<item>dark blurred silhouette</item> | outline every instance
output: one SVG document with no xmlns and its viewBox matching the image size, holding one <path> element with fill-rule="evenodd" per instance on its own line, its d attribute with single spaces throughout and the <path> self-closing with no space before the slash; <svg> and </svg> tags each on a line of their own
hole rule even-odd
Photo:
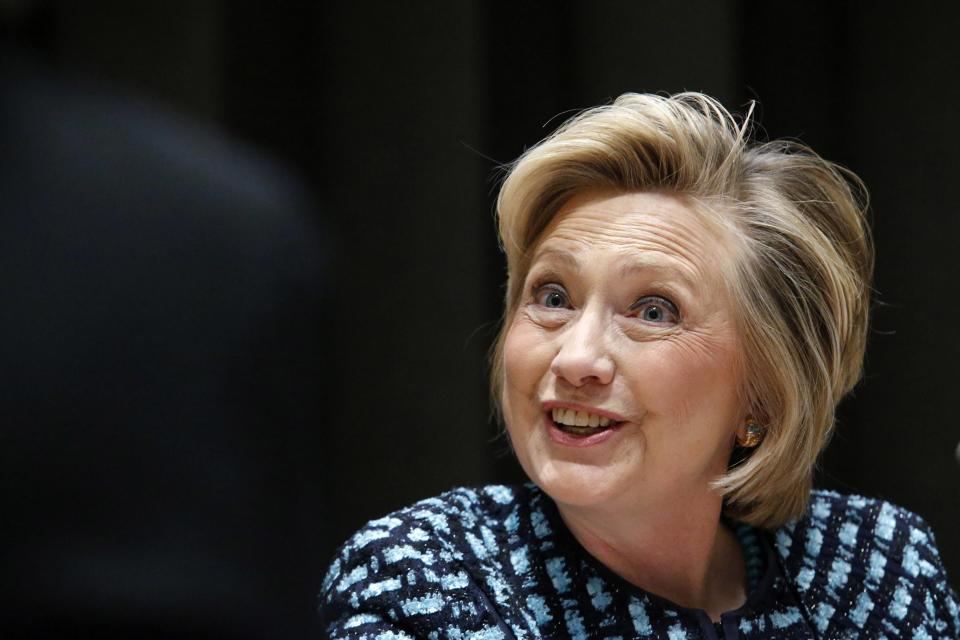
<svg viewBox="0 0 960 640">
<path fill-rule="evenodd" d="M 326 560 L 322 502 L 323 469 L 318 414 L 331 382 L 324 359 L 329 299 L 321 235 L 310 198 L 283 170 L 180 119 L 139 102 L 61 79 L 10 48 L 0 50 L 0 338 L 2 546 L 2 637 L 301 637 L 310 630 L 315 592 Z"/>
</svg>

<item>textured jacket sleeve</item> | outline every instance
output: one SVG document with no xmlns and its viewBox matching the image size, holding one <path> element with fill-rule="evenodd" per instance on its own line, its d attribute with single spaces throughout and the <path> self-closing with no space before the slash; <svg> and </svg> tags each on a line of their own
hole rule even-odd
<svg viewBox="0 0 960 640">
<path fill-rule="evenodd" d="M 883 501 L 817 490 L 813 495 L 807 516 L 779 531 L 775 538 L 786 577 L 794 586 L 819 637 L 912 638 L 916 640 L 960 638 L 957 595 L 950 585 L 930 527 L 917 514 Z"/>
<path fill-rule="evenodd" d="M 915 554 L 905 555 L 904 566 L 909 572 L 921 579 L 926 586 L 925 596 L 923 605 L 926 613 L 925 620 L 927 627 L 936 630 L 937 637 L 950 638 L 960 638 L 960 609 L 956 592 L 950 585 L 931 529 L 921 517 L 908 512 L 913 520 L 911 528 L 911 540 Z"/>
<path fill-rule="evenodd" d="M 482 585 L 464 566 L 461 553 L 449 541 L 450 526 L 442 513 L 416 506 L 368 524 L 343 545 L 330 567 L 323 584 L 319 604 L 322 628 L 330 640 L 376 640 L 466 638 L 497 640 L 513 636 L 485 595 Z"/>
</svg>

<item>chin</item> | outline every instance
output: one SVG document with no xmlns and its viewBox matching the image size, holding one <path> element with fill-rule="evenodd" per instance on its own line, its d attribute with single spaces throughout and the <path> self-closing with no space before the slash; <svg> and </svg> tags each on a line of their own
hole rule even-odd
<svg viewBox="0 0 960 640">
<path fill-rule="evenodd" d="M 607 503 L 617 498 L 623 491 L 624 483 L 612 482 L 610 470 L 592 465 L 566 461 L 549 461 L 538 466 L 535 473 L 530 473 L 531 469 L 526 469 L 533 482 L 557 503 L 573 506 L 594 506 Z"/>
</svg>

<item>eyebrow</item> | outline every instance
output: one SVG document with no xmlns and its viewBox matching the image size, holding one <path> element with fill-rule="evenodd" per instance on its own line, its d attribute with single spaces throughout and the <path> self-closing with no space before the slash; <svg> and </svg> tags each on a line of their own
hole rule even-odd
<svg viewBox="0 0 960 640">
<path fill-rule="evenodd" d="M 531 266 L 544 259 L 555 260 L 563 264 L 578 273 L 581 271 L 581 265 L 575 254 L 566 250 L 554 248 L 547 248 L 536 253 L 531 262 Z"/>
<path fill-rule="evenodd" d="M 676 268 L 669 264 L 659 260 L 653 260 L 639 255 L 631 258 L 630 262 L 621 265 L 618 271 L 619 277 L 624 278 L 634 275 L 652 271 L 659 273 L 668 272 L 679 280 L 686 288 L 696 290 L 696 282 L 685 270 Z M 577 257 L 576 253 L 563 249 L 555 248 L 546 248 L 535 255 L 530 265 L 534 265 L 539 261 L 545 259 L 558 261 L 575 272 L 580 273 L 582 269 L 581 264 Z"/>
<path fill-rule="evenodd" d="M 624 278 L 640 273 L 652 271 L 660 273 L 667 272 L 673 275 L 688 287 L 693 288 L 695 283 L 691 276 L 682 269 L 678 269 L 659 261 L 654 261 L 639 259 L 623 265 L 619 268 L 618 275 Z"/>
</svg>

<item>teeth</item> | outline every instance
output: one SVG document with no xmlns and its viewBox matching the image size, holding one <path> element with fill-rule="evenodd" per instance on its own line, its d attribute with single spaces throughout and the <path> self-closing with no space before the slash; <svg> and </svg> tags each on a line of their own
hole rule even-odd
<svg viewBox="0 0 960 640">
<path fill-rule="evenodd" d="M 556 423 L 569 426 L 594 427 L 606 427 L 610 425 L 612 421 L 605 417 L 599 415 L 581 411 L 576 411 L 571 409 L 557 408 L 552 408 L 552 418 Z"/>
</svg>

